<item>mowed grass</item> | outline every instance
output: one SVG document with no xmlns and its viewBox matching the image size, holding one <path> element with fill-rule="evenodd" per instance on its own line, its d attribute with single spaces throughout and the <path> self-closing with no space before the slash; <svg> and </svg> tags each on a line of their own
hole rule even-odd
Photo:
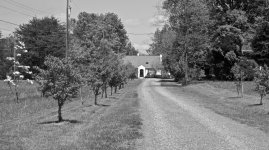
<svg viewBox="0 0 269 150">
<path fill-rule="evenodd" d="M 248 125 L 259 129 L 263 131 L 269 135 L 269 105 L 268 96 L 264 98 L 264 105 L 259 105 L 260 98 L 255 89 L 255 82 L 244 82 L 244 88 L 245 94 L 243 98 L 242 98 L 237 95 L 236 88 L 234 82 L 214 81 L 207 81 L 182 87 L 178 86 L 172 89 L 179 94 L 183 94 L 192 97 L 193 100 L 206 108 L 210 109 L 219 114 L 230 118 L 243 124 L 247 124 Z"/>
<path fill-rule="evenodd" d="M 46 109 L 51 108 L 57 104 L 56 102 L 50 99 L 44 98 L 42 98 L 40 93 L 38 90 L 38 85 L 36 84 L 31 85 L 25 81 L 21 81 L 18 88 L 19 94 L 19 100 L 17 103 L 16 99 L 15 94 L 11 92 L 11 91 L 6 82 L 0 81 L 0 124 L 13 119 L 17 119 L 22 117 L 36 113 L 44 109 Z"/>
<path fill-rule="evenodd" d="M 138 96 L 136 91 L 132 90 L 133 91 L 129 91 L 121 102 L 116 104 L 111 110 L 106 112 L 100 119 L 100 122 L 95 123 L 92 128 L 85 131 L 82 135 L 82 142 L 85 147 L 89 149 L 108 150 L 135 149 L 135 145 L 137 140 L 142 138 L 143 136 L 140 130 L 142 125 L 142 121 L 139 114 L 139 105 Z"/>
<path fill-rule="evenodd" d="M 112 96 L 108 98 L 99 98 L 98 100 L 99 106 L 93 106 L 93 98 L 87 87 L 82 89 L 82 98 L 85 104 L 83 104 L 79 97 L 65 104 L 63 110 L 63 118 L 67 121 L 60 123 L 56 123 L 57 119 L 57 105 L 53 99 L 40 98 L 38 90 L 35 95 L 23 98 L 19 104 L 15 104 L 11 97 L 10 105 L 23 105 L 24 100 L 27 101 L 26 105 L 29 109 L 35 106 L 39 107 L 40 109 L 27 114 L 21 111 L 26 115 L 18 114 L 19 118 L 13 117 L 9 117 L 7 121 L 0 123 L 0 149 L 6 150 L 10 149 L 15 150 L 19 150 L 23 149 L 28 150 L 32 149 L 37 150 L 49 149 L 52 150 L 64 149 L 68 150 L 73 149 L 85 150 L 92 149 L 134 149 L 136 140 L 142 137 L 140 130 L 142 122 L 139 115 L 139 105 L 136 90 L 141 81 L 139 80 L 131 81 L 125 88 Z M 41 103 L 33 104 L 34 101 L 45 101 L 41 106 Z M 50 104 L 51 107 L 43 108 L 43 106 Z M 35 87 L 27 87 L 30 89 L 35 90 Z"/>
<path fill-rule="evenodd" d="M 37 83 L 31 84 L 25 81 L 21 81 L 18 87 L 19 95 L 19 100 L 17 103 L 15 95 L 10 89 L 7 83 L 0 81 L 0 124 L 14 119 L 19 119 L 23 117 L 27 117 L 37 113 L 42 113 L 43 110 L 50 109 L 56 107 L 57 107 L 57 101 L 51 98 L 46 98 L 41 96 L 41 92 L 38 89 L 39 85 Z M 82 88 L 81 98 L 80 96 L 74 99 L 74 100 L 85 99 L 83 100 L 88 99 L 92 97 L 92 92 L 89 87 Z M 70 101 L 65 102 L 69 104 Z"/>
<path fill-rule="evenodd" d="M 236 86 L 234 81 L 209 81 L 205 82 L 217 88 L 221 88 L 229 90 L 234 92 L 238 92 L 236 90 Z M 244 81 L 243 84 L 244 94 L 253 95 L 258 96 L 258 92 L 255 90 L 256 86 L 256 83 L 253 81 Z"/>
</svg>

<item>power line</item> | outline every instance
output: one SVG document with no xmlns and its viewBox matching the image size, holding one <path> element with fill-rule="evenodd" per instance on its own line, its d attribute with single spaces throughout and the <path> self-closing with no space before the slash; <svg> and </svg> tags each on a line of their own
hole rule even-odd
<svg viewBox="0 0 269 150">
<path fill-rule="evenodd" d="M 3 20 L 0 20 L 0 22 L 2 22 L 7 23 L 12 25 L 19 26 L 18 24 L 7 21 Z"/>
<path fill-rule="evenodd" d="M 27 11 L 28 12 L 35 13 L 33 14 L 37 13 L 32 11 L 33 10 L 26 9 L 26 8 L 19 5 L 15 3 L 16 4 L 12 3 L 12 1 L 7 0 L 3 0 L 10 5 L 15 7 L 18 8 L 22 8 L 22 9 Z"/>
<path fill-rule="evenodd" d="M 42 10 L 37 9 L 23 4 L 19 2 L 17 2 L 13 0 L 3 0 L 13 5 L 15 4 L 17 6 L 25 9 L 26 10 L 31 11 L 37 13 L 35 12 L 45 13 L 49 13 Z"/>
<path fill-rule="evenodd" d="M 14 9 L 11 9 L 11 8 L 0 5 L 0 7 L 4 8 L 11 11 L 17 12 L 19 14 L 27 16 L 34 17 L 34 16 L 21 12 Z"/>
</svg>

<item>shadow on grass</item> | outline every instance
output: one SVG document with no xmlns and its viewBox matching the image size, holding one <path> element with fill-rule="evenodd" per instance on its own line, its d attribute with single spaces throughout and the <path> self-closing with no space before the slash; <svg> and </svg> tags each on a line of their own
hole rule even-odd
<svg viewBox="0 0 269 150">
<path fill-rule="evenodd" d="M 243 97 L 238 96 L 234 96 L 232 97 L 228 97 L 228 99 L 239 99 Z"/>
<path fill-rule="evenodd" d="M 92 107 L 94 105 L 88 104 L 81 104 L 85 107 Z"/>
<path fill-rule="evenodd" d="M 73 124 L 77 124 L 82 123 L 82 121 L 74 120 L 65 119 L 61 122 L 57 121 L 48 121 L 37 123 L 38 124 L 42 125 L 51 124 L 55 124 L 64 122 L 68 122 Z"/>
<path fill-rule="evenodd" d="M 110 105 L 102 104 L 96 104 L 96 106 L 107 107 L 111 106 Z"/>
<path fill-rule="evenodd" d="M 249 106 L 249 107 L 262 106 L 262 104 L 251 104 L 247 106 Z"/>
<path fill-rule="evenodd" d="M 109 99 L 119 99 L 119 98 L 111 96 L 110 95 Z"/>
</svg>

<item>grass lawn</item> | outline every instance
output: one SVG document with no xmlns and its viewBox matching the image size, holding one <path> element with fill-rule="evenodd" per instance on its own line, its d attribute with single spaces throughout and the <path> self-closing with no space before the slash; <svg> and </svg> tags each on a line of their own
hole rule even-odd
<svg viewBox="0 0 269 150">
<path fill-rule="evenodd" d="M 184 87 L 177 86 L 177 88 L 173 89 L 175 93 L 176 92 L 180 94 L 185 94 L 192 97 L 196 102 L 205 107 L 212 110 L 217 113 L 224 116 L 228 117 L 243 124 L 248 124 L 246 125 L 252 126 L 261 130 L 268 134 L 269 134 L 269 106 L 268 95 L 264 100 L 264 104 L 259 106 L 259 96 L 254 89 L 255 89 L 255 83 L 251 82 L 244 82 L 244 86 L 245 96 L 242 98 L 237 96 L 236 88 L 234 82 L 212 81 L 206 81 L 204 82 L 200 82 L 195 84 L 191 84 L 187 86 L 182 86 Z"/>
<path fill-rule="evenodd" d="M 43 98 L 41 98 L 39 93 L 33 85 L 23 89 L 25 91 L 19 104 L 13 102 L 13 96 L 5 93 L 9 90 L 5 87 L 1 86 L 1 106 L 1 118 L 0 129 L 0 149 L 7 150 L 5 149 L 19 150 L 24 149 L 28 150 L 57 149 L 86 149 L 133 149 L 137 139 L 141 138 L 140 127 L 142 123 L 138 112 L 139 110 L 139 106 L 136 90 L 141 81 L 139 80 L 133 80 L 126 87 L 108 98 L 99 99 L 99 105 L 97 106 L 92 105 L 93 101 L 90 93 L 86 87 L 82 91 L 82 97 L 85 102 L 83 106 L 80 98 L 76 98 L 75 100 L 64 105 L 63 110 L 63 118 L 66 121 L 61 123 L 56 123 L 57 119 L 57 105 L 54 100 Z M 11 108 L 14 112 L 4 109 L 4 106 Z M 9 111 L 12 115 L 4 116 L 2 113 L 8 114 Z M 19 108 L 23 106 L 26 108 Z"/>
<path fill-rule="evenodd" d="M 208 81 L 205 83 L 207 83 L 217 88 L 221 88 L 226 89 L 231 91 L 236 92 L 236 87 L 234 81 Z M 259 96 L 258 95 L 257 91 L 255 91 L 256 83 L 253 81 L 245 81 L 243 82 L 244 94 Z"/>
</svg>

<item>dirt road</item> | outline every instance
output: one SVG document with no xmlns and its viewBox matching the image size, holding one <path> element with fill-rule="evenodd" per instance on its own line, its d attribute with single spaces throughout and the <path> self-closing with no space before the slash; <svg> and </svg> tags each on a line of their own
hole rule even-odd
<svg viewBox="0 0 269 150">
<path fill-rule="evenodd" d="M 143 128 L 144 140 L 139 144 L 138 149 L 161 150 L 174 150 L 178 149 L 203 150 L 269 150 L 269 139 L 268 135 L 257 129 L 243 124 L 241 124 L 228 118 L 215 113 L 203 107 L 197 103 L 197 99 L 193 101 L 193 97 L 184 94 L 172 93 L 169 90 L 169 86 L 172 87 L 178 86 L 174 83 L 168 84 L 165 87 L 161 85 L 160 80 L 154 79 L 147 79 L 139 86 L 139 94 L 141 110 L 141 116 L 143 120 Z"/>
</svg>

